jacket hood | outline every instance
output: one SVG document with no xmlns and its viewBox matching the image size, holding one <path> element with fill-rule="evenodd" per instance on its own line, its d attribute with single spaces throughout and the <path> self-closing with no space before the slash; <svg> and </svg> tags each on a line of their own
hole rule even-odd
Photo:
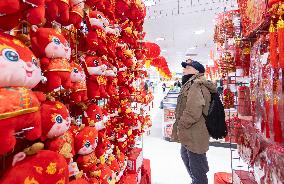
<svg viewBox="0 0 284 184">
<path fill-rule="evenodd" d="M 216 86 L 212 81 L 206 80 L 205 76 L 203 74 L 199 74 L 198 76 L 197 74 L 195 81 L 193 82 L 204 85 L 210 92 L 211 93 L 217 93 L 217 88 Z"/>
</svg>

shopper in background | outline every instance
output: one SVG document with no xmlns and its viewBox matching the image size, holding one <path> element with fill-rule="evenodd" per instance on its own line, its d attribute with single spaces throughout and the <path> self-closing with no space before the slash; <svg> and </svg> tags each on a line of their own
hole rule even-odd
<svg viewBox="0 0 284 184">
<path fill-rule="evenodd" d="M 164 82 L 162 85 L 163 93 L 165 93 L 166 89 L 166 84 Z"/>
<path fill-rule="evenodd" d="M 207 116 L 211 98 L 210 92 L 216 93 L 216 86 L 211 82 L 206 80 L 204 76 L 205 70 L 204 66 L 197 61 L 187 60 L 186 62 L 182 62 L 183 72 L 182 83 L 182 87 L 180 93 L 178 97 L 176 111 L 176 121 L 173 128 L 172 139 L 173 141 L 181 143 L 181 156 L 184 163 L 189 174 L 192 179 L 192 184 L 208 184 L 207 172 L 209 171 L 209 168 L 207 160 L 206 153 L 209 149 L 209 134 L 205 122 L 205 118 L 203 117 L 203 113 Z"/>
</svg>

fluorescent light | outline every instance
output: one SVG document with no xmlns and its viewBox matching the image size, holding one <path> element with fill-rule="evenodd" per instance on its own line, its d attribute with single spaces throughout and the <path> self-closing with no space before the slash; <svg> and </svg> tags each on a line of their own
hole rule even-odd
<svg viewBox="0 0 284 184">
<path fill-rule="evenodd" d="M 156 41 L 164 41 L 166 39 L 162 37 L 158 37 L 157 39 L 156 37 Z"/>
<path fill-rule="evenodd" d="M 198 30 L 194 32 L 195 34 L 199 35 L 204 33 L 206 31 L 203 29 L 199 30 Z"/>
<path fill-rule="evenodd" d="M 187 49 L 191 50 L 195 50 L 197 48 L 195 47 L 191 47 Z"/>
<path fill-rule="evenodd" d="M 154 6 L 156 3 L 155 4 L 154 0 L 143 0 L 145 5 L 145 6 L 149 7 L 150 6 Z"/>
</svg>

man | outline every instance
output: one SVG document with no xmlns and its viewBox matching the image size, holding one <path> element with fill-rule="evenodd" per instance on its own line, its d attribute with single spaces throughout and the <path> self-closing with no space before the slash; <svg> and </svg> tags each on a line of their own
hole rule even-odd
<svg viewBox="0 0 284 184">
<path fill-rule="evenodd" d="M 206 80 L 204 76 L 205 70 L 204 66 L 198 62 L 192 60 L 188 60 L 182 63 L 183 71 L 182 83 L 182 87 L 180 93 L 178 97 L 176 111 L 176 121 L 173 128 L 172 140 L 181 143 L 181 156 L 184 163 L 189 174 L 192 179 L 192 184 L 208 184 L 207 172 L 209 171 L 209 168 L 207 160 L 206 153 L 209 149 L 209 133 L 208 133 L 203 114 L 208 115 L 208 111 L 211 99 L 210 92 L 216 93 L 216 89 L 215 85 L 211 82 Z"/>
</svg>

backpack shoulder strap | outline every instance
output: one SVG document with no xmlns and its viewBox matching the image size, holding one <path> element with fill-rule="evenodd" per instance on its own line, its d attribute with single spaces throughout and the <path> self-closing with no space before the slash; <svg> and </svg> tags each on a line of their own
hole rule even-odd
<svg viewBox="0 0 284 184">
<path fill-rule="evenodd" d="M 202 88 L 202 84 L 200 84 L 200 88 L 202 95 L 205 101 L 205 99 L 204 94 Z M 202 109 L 202 114 L 205 119 L 206 121 L 207 119 L 207 117 L 204 113 Z"/>
</svg>

